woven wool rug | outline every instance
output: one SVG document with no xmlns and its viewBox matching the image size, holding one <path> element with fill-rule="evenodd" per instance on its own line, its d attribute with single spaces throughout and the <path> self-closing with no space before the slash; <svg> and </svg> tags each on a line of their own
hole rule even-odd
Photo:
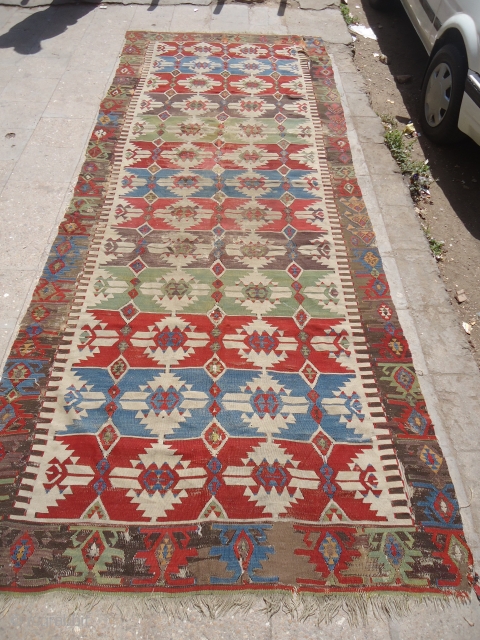
<svg viewBox="0 0 480 640">
<path fill-rule="evenodd" d="M 271 612 L 279 608 L 320 617 L 341 607 L 350 615 L 365 615 L 369 605 L 388 613 L 402 610 L 415 600 L 433 598 L 461 600 L 468 596 L 470 553 L 465 541 L 453 486 L 423 399 L 406 342 L 393 307 L 372 228 L 354 174 L 344 119 L 330 63 L 322 42 L 291 37 L 234 36 L 129 32 L 116 77 L 101 108 L 75 192 L 8 360 L 2 381 L 0 404 L 0 587 L 5 604 L 10 596 L 58 589 L 137 595 L 175 610 L 191 604 L 213 613 L 250 605 L 254 597 L 262 596 Z"/>
</svg>

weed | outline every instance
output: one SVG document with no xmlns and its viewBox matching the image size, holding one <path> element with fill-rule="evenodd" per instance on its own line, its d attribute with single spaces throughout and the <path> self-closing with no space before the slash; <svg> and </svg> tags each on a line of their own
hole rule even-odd
<svg viewBox="0 0 480 640">
<path fill-rule="evenodd" d="M 348 5 L 343 5 L 340 5 L 340 10 L 344 19 L 346 24 L 348 25 L 352 24 L 356 24 L 358 21 L 358 19 L 351 15 Z"/>
<path fill-rule="evenodd" d="M 381 119 L 385 127 L 385 125 L 389 125 L 391 127 L 395 127 L 395 129 L 397 125 L 397 121 L 395 117 L 388 114 L 381 114 L 377 113 L 377 114 Z"/>
<path fill-rule="evenodd" d="M 431 177 L 428 163 L 424 161 L 413 161 L 411 155 L 412 149 L 414 142 L 406 142 L 402 131 L 396 128 L 396 121 L 393 117 L 386 115 L 381 115 L 382 122 L 386 125 L 386 130 L 384 135 L 385 143 L 401 170 L 402 174 L 410 176 L 410 190 L 413 201 L 418 201 L 424 193 L 428 193 L 428 188 L 431 181 Z"/>
<path fill-rule="evenodd" d="M 430 228 L 426 225 L 422 224 L 422 228 L 429 244 L 430 249 L 434 257 L 439 261 L 443 259 L 444 247 L 444 241 L 439 241 L 434 238 L 431 234 Z"/>
<path fill-rule="evenodd" d="M 379 114 L 385 129 L 384 137 L 385 143 L 404 175 L 410 176 L 410 185 L 409 185 L 411 196 L 414 202 L 418 202 L 423 195 L 429 195 L 428 189 L 432 179 L 429 168 L 428 161 L 416 161 L 412 160 L 411 154 L 414 141 L 406 142 L 403 132 L 397 128 L 397 121 L 394 117 L 387 114 Z M 432 255 L 439 261 L 443 259 L 444 247 L 444 242 L 436 240 L 432 235 L 430 229 L 427 225 L 421 224 L 422 228 L 429 244 Z"/>
<path fill-rule="evenodd" d="M 408 173 L 409 165 L 411 161 L 411 150 L 412 142 L 406 145 L 402 132 L 395 128 L 386 131 L 384 135 L 385 142 L 395 160 L 403 173 Z"/>
</svg>

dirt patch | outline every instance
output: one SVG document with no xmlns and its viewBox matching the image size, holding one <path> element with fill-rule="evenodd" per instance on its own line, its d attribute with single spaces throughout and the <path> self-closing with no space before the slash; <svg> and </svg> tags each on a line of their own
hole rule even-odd
<svg viewBox="0 0 480 640">
<path fill-rule="evenodd" d="M 420 161 L 428 159 L 434 181 L 430 186 L 430 197 L 426 197 L 417 204 L 418 221 L 436 242 L 443 242 L 443 257 L 438 264 L 444 283 L 460 325 L 467 323 L 471 325 L 471 334 L 466 336 L 471 346 L 476 362 L 480 366 L 480 284 L 480 148 L 469 140 L 455 146 L 439 147 L 430 142 L 421 132 L 419 121 L 421 84 L 428 62 L 428 56 L 409 19 L 400 4 L 388 13 L 380 13 L 370 8 L 368 0 L 349 0 L 348 5 L 351 13 L 361 24 L 371 27 L 377 37 L 377 41 L 358 36 L 354 44 L 356 67 L 363 75 L 373 108 L 377 113 L 393 117 L 402 129 L 411 121 L 421 137 L 413 138 L 412 159 Z M 455 297 L 458 290 L 464 290 L 467 300 L 460 304 Z M 399 83 L 398 76 L 412 76 L 407 82 Z"/>
</svg>

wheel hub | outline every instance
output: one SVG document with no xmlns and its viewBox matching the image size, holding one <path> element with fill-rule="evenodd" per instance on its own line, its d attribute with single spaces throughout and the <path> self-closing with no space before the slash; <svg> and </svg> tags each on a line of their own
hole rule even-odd
<svg viewBox="0 0 480 640">
<path fill-rule="evenodd" d="M 450 67 L 447 63 L 443 62 L 437 65 L 430 76 L 426 90 L 424 107 L 425 111 L 425 117 L 428 124 L 433 128 L 438 126 L 446 116 L 450 103 L 452 87 L 452 75 Z"/>
</svg>

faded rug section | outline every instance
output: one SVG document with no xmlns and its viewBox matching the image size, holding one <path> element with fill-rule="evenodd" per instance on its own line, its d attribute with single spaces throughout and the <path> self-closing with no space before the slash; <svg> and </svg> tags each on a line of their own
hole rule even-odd
<svg viewBox="0 0 480 640">
<path fill-rule="evenodd" d="M 6 593 L 62 588 L 200 598 L 215 594 L 219 609 L 224 595 L 233 607 L 255 592 L 286 606 L 308 599 L 325 609 L 326 595 L 360 613 L 368 600 L 392 612 L 409 604 L 409 597 L 467 597 L 471 557 L 463 535 L 458 504 L 390 297 L 371 226 L 353 171 L 343 115 L 327 55 L 320 41 L 286 37 L 130 33 L 114 83 L 101 107 L 76 192 L 5 369 L 0 397 L 0 505 L 1 510 L 0 584 Z"/>
</svg>

